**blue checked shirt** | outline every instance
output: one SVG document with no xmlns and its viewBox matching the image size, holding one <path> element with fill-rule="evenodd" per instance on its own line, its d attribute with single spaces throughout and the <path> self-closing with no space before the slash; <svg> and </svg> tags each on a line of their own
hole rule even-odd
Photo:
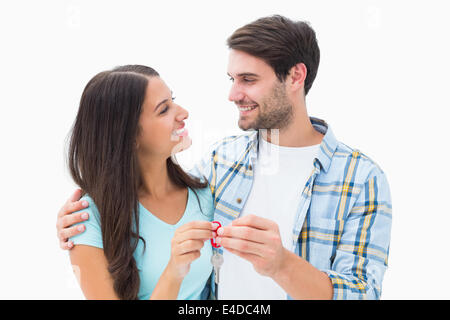
<svg viewBox="0 0 450 320">
<path fill-rule="evenodd" d="M 322 120 L 315 118 L 309 118 L 315 129 L 324 135 L 318 154 L 314 161 L 314 166 L 305 186 L 286 185 L 286 188 L 299 188 L 300 203 L 298 207 L 292 233 L 292 250 L 315 267 L 326 273 L 332 282 L 334 299 L 380 299 L 382 279 L 387 268 L 392 218 L 392 211 L 390 191 L 386 176 L 377 164 L 360 152 L 338 142 L 328 125 Z M 207 178 L 214 199 L 215 209 L 214 219 L 226 226 L 240 215 L 251 190 L 258 147 L 258 134 L 256 130 L 243 135 L 226 138 L 214 144 L 212 150 L 191 172 L 195 176 Z"/>
</svg>

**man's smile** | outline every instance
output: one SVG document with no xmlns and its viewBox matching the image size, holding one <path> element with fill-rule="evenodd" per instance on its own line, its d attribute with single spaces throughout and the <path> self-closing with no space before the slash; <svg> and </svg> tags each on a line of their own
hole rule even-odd
<svg viewBox="0 0 450 320">
<path fill-rule="evenodd" d="M 246 115 L 250 113 L 259 106 L 256 104 L 253 105 L 239 105 L 238 108 L 240 112 L 240 115 Z"/>
</svg>

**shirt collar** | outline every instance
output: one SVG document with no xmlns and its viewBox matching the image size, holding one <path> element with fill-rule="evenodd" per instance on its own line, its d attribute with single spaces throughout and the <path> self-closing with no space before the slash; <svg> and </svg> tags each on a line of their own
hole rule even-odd
<svg viewBox="0 0 450 320">
<path fill-rule="evenodd" d="M 331 160 L 338 146 L 338 142 L 333 133 L 330 126 L 323 120 L 318 118 L 310 117 L 310 120 L 313 126 L 316 130 L 324 135 L 316 159 L 324 171 L 327 172 L 331 164 Z M 251 161 L 257 158 L 258 146 L 258 142 L 259 136 L 258 131 L 254 131 L 249 135 L 250 141 L 250 157 Z"/>
</svg>

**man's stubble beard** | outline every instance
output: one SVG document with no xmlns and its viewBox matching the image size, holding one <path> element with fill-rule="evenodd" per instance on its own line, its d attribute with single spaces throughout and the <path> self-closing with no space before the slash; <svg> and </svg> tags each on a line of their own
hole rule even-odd
<svg viewBox="0 0 450 320">
<path fill-rule="evenodd" d="M 239 123 L 240 128 L 245 131 L 249 130 L 270 129 L 277 129 L 281 130 L 289 125 L 293 117 L 293 108 L 288 99 L 286 94 L 286 90 L 283 83 L 276 83 L 270 95 L 259 104 L 259 112 L 257 118 L 253 122 L 246 126 Z"/>
</svg>

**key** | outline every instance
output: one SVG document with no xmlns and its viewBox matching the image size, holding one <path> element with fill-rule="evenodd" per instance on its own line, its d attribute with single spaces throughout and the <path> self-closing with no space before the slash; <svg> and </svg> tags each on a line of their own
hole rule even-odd
<svg viewBox="0 0 450 320">
<path fill-rule="evenodd" d="M 212 256 L 211 258 L 211 262 L 213 266 L 215 275 L 215 284 L 219 285 L 219 276 L 220 268 L 224 261 L 223 256 L 223 255 L 216 251 L 215 251 Z"/>
</svg>

